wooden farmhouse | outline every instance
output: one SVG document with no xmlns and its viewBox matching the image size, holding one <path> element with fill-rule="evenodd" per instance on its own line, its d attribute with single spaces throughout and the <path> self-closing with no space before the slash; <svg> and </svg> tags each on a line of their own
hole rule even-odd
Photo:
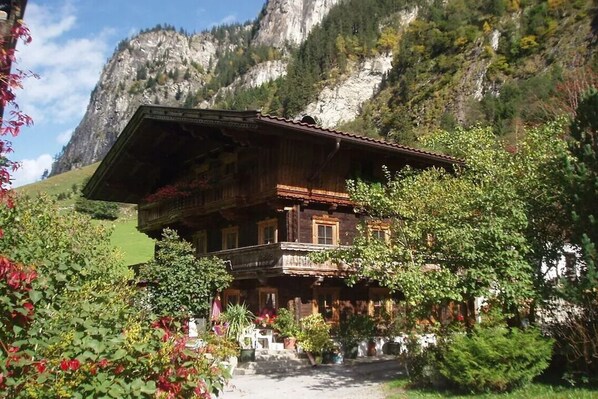
<svg viewBox="0 0 598 399">
<path fill-rule="evenodd" d="M 342 279 L 349 272 L 341 266 L 314 263 L 308 258 L 311 252 L 352 244 L 358 223 L 367 221 L 366 216 L 356 212 L 346 190 L 346 179 L 383 180 L 383 164 L 392 171 L 408 165 L 418 168 L 434 166 L 448 168 L 455 162 L 454 158 L 383 141 L 262 114 L 256 111 L 229 111 L 140 106 L 85 188 L 85 195 L 91 199 L 138 204 L 138 229 L 153 238 L 160 238 L 163 227 L 175 228 L 183 238 L 194 243 L 198 256 L 209 254 L 225 259 L 235 282 L 221 294 L 223 304 L 245 302 L 256 314 L 268 304 L 293 308 L 299 318 L 318 311 L 331 323 L 350 313 L 377 313 L 392 301 L 387 290 L 368 280 L 349 288 Z M 370 234 L 382 238 L 389 237 L 388 225 L 370 225 Z"/>
</svg>

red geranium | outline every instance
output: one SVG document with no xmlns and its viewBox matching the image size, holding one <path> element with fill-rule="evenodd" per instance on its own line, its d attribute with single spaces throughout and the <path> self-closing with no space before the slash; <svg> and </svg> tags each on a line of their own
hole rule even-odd
<svg viewBox="0 0 598 399">
<path fill-rule="evenodd" d="M 47 361 L 43 360 L 39 362 L 38 362 L 35 366 L 39 374 L 43 373 L 46 369 L 46 362 Z"/>
<path fill-rule="evenodd" d="M 79 369 L 80 365 L 80 361 L 77 359 L 73 359 L 69 361 L 69 368 L 73 371 L 75 371 Z"/>
</svg>

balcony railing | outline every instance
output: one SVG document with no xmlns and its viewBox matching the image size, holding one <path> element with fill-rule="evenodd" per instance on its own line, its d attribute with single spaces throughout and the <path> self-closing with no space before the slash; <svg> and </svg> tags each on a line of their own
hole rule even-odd
<svg viewBox="0 0 598 399">
<path fill-rule="evenodd" d="M 238 278 L 244 278 L 267 277 L 283 275 L 337 276 L 346 275 L 349 271 L 348 267 L 327 262 L 323 263 L 315 263 L 310 259 L 309 254 L 314 252 L 338 248 L 338 246 L 291 242 L 276 243 L 246 247 L 209 253 L 208 256 L 216 256 L 226 261 L 232 274 Z"/>
<path fill-rule="evenodd" d="M 164 200 L 152 203 L 143 204 L 139 205 L 138 214 L 138 224 L 141 228 L 151 224 L 164 224 L 183 217 L 190 212 L 200 214 L 235 206 L 241 199 L 236 179 L 222 183 L 216 187 L 209 188 L 185 197 Z"/>
</svg>

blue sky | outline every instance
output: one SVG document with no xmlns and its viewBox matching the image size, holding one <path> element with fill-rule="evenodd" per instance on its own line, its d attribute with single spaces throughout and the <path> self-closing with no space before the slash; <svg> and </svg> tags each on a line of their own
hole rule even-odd
<svg viewBox="0 0 598 399">
<path fill-rule="evenodd" d="M 25 113 L 33 118 L 35 126 L 23 129 L 20 136 L 12 140 L 14 152 L 10 158 L 21 162 L 21 168 L 14 175 L 13 188 L 39 179 L 45 169 L 50 169 L 53 156 L 65 145 L 84 114 L 91 91 L 97 82 L 102 68 L 120 40 L 133 35 L 142 29 L 166 23 L 193 33 L 224 23 L 242 22 L 255 19 L 266 0 L 184 0 L 168 1 L 146 0 L 46 0 L 39 2 L 29 0 L 24 19 L 31 30 L 34 41 L 29 45 L 18 44 L 18 59 L 16 67 L 36 73 L 41 78 L 25 80 L 24 89 L 17 93 L 17 102 Z"/>
</svg>

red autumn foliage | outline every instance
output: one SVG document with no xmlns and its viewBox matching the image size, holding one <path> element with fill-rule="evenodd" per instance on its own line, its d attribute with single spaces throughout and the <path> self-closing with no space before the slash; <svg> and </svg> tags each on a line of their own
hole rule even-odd
<svg viewBox="0 0 598 399">
<path fill-rule="evenodd" d="M 32 119 L 21 111 L 15 101 L 15 90 L 22 88 L 22 81 L 27 77 L 37 75 L 17 69 L 13 74 L 9 72 L 0 74 L 0 108 L 4 111 L 8 108 L 9 117 L 7 118 L 0 114 L 0 136 L 10 136 L 15 137 L 19 134 L 22 127 L 32 125 Z M 8 37 L 0 37 L 0 71 L 10 71 L 10 68 L 16 57 L 16 50 L 11 44 L 20 39 L 27 43 L 31 42 L 31 36 L 28 28 L 17 23 Z M 11 177 L 9 172 L 14 172 L 18 167 L 17 163 L 8 159 L 6 156 L 12 152 L 12 147 L 10 142 L 0 138 L 0 200 L 4 201 L 8 195 Z"/>
</svg>

